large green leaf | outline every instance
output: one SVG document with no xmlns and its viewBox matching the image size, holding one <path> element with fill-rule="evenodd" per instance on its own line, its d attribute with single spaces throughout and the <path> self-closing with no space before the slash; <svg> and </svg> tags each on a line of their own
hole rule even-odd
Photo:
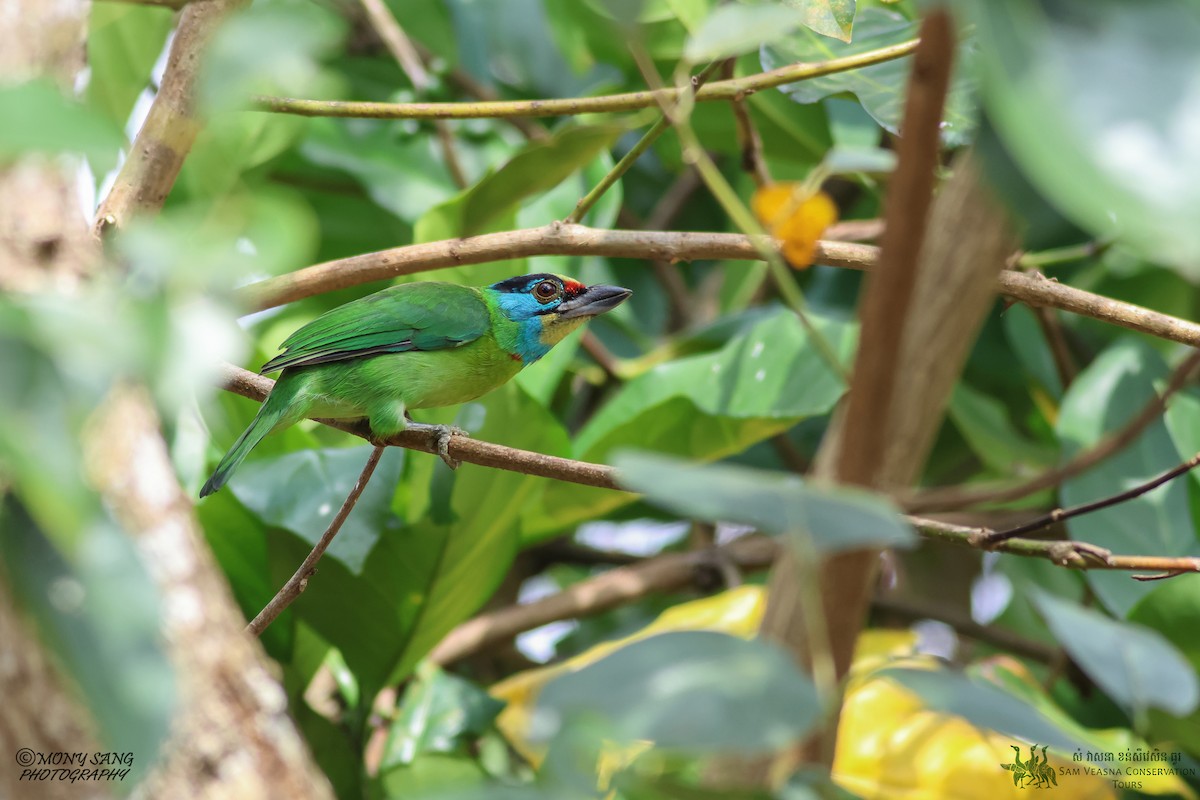
<svg viewBox="0 0 1200 800">
<path fill-rule="evenodd" d="M 637 445 L 682 455 L 704 455 L 711 458 L 735 451 L 741 442 L 735 429 L 722 429 L 722 420 L 762 420 L 785 426 L 802 418 L 827 412 L 845 389 L 841 379 L 812 347 L 807 332 L 792 312 L 779 309 L 714 353 L 676 360 L 655 368 L 631 381 L 582 428 L 573 445 L 577 455 L 584 458 L 602 457 L 617 447 Z M 813 317 L 817 329 L 843 357 L 848 357 L 856 335 L 854 326 Z M 660 414 L 660 409 L 678 399 L 684 399 L 700 413 L 681 416 Z M 695 442 L 703 433 L 711 443 Z M 697 447 L 720 452 L 695 453 Z"/>
<path fill-rule="evenodd" d="M 878 64 L 785 85 L 779 88 L 798 103 L 814 103 L 828 96 L 844 93 L 852 93 L 883 128 L 897 134 L 903 114 L 905 92 L 912 59 L 905 57 Z M 816 62 L 863 53 L 902 43 L 915 37 L 918 25 L 897 13 L 877 8 L 864 8 L 858 14 L 852 43 L 837 43 L 810 30 L 801 31 L 790 42 L 764 46 L 759 54 L 763 68 L 769 70 L 798 62 Z M 969 42 L 960 47 L 954 76 L 946 104 L 941 136 L 947 145 L 959 145 L 968 141 L 975 126 L 974 99 L 974 49 Z"/>
<path fill-rule="evenodd" d="M 1039 443 L 1031 441 L 1014 426 L 1003 403 L 963 383 L 959 383 L 954 389 L 948 409 L 948 416 L 966 440 L 975 454 L 984 464 L 1002 474 L 1030 474 L 1050 466 L 1054 455 L 1049 449 Z"/>
<path fill-rule="evenodd" d="M 343 559 L 327 559 L 292 609 L 342 654 L 361 685 L 363 698 L 371 697 L 387 680 L 403 678 L 451 628 L 471 615 L 485 602 L 506 572 L 518 547 L 517 516 L 540 479 L 466 464 L 452 474 L 435 456 L 412 455 L 408 472 L 433 476 L 429 485 L 417 479 L 413 487 L 425 495 L 420 517 L 410 525 L 390 526 L 379 536 L 357 572 L 351 572 Z M 481 438 L 553 454 L 566 449 L 566 435 L 548 413 L 511 383 L 466 410 L 483 408 L 483 427 L 456 420 Z M 303 557 L 308 545 L 289 536 L 273 538 L 275 569 L 284 579 Z M 307 491 L 320 492 L 319 486 L 307 485 Z M 404 482 L 415 481 L 411 473 Z"/>
<path fill-rule="evenodd" d="M 622 485 L 644 494 L 649 502 L 689 518 L 750 524 L 766 533 L 803 536 L 819 552 L 876 547 L 910 546 L 916 541 L 912 530 L 893 506 L 877 495 L 853 488 L 811 487 L 794 475 L 726 465 L 698 465 L 670 458 L 632 452 L 619 454 L 615 461 Z"/>
<path fill-rule="evenodd" d="M 221 197 L 235 187 L 244 174 L 278 156 L 300 139 L 310 121 L 305 118 L 262 112 L 239 111 L 215 114 L 198 135 L 179 177 L 179 185 L 192 195 Z"/>
<path fill-rule="evenodd" d="M 0 86 L 0 119 L 6 121 L 0 127 L 0 167 L 27 153 L 55 154 L 62 153 L 77 153 L 87 157 L 93 169 L 101 175 L 114 165 L 124 140 L 118 126 L 101 113 L 66 98 L 53 83 L 47 80 L 37 80 L 25 83 Z"/>
<path fill-rule="evenodd" d="M 1153 0 L 1131 4 L 1117 0 L 1065 0 L 1051 4 L 1033 0 L 970 3 L 979 32 L 984 98 L 992 124 L 1029 181 L 1068 217 L 1100 237 L 1113 235 L 1148 258 L 1169 264 L 1194 280 L 1200 276 L 1196 253 L 1200 251 L 1200 229 L 1192 223 L 1200 213 L 1200 184 L 1192 178 L 1200 171 L 1200 136 L 1194 134 L 1197 88 L 1193 77 L 1200 71 L 1200 9 L 1195 4 Z"/>
<path fill-rule="evenodd" d="M 201 107 L 210 111 L 242 108 L 254 93 L 280 94 L 299 97 L 337 95 L 336 81 L 322 73 L 319 60 L 340 43 L 348 24 L 332 9 L 299 0 L 260 0 L 237 12 L 221 25 L 206 49 L 197 92 Z"/>
<path fill-rule="evenodd" d="M 569 126 L 547 139 L 528 144 L 499 169 L 464 192 L 460 199 L 441 205 L 442 225 L 457 229 L 458 235 L 467 236 L 480 233 L 494 220 L 512 214 L 525 199 L 552 189 L 608 149 L 623 129 L 617 125 Z M 420 231 L 417 237 L 427 240 Z"/>
<path fill-rule="evenodd" d="M 1103 437 L 1127 423 L 1155 394 L 1153 382 L 1166 379 L 1167 367 L 1153 349 L 1132 339 L 1122 339 L 1103 353 L 1077 377 L 1063 399 L 1057 429 L 1066 458 L 1095 445 Z M 1101 545 L 1117 553 L 1176 556 L 1200 554 L 1200 546 L 1193 532 L 1185 482 L 1174 481 L 1140 497 L 1067 521 L 1071 537 Z M 1147 480 L 1178 463 L 1177 454 L 1162 420 L 1153 422 L 1130 446 L 1084 473 L 1063 483 L 1060 500 L 1068 506 L 1100 499 Z M 1124 574 L 1088 571 L 1087 580 L 1108 609 L 1122 616 L 1154 586 L 1131 580 Z"/>
<path fill-rule="evenodd" d="M 390 728 L 387 746 L 381 766 L 384 770 L 400 765 L 410 765 L 425 753 L 451 753 L 468 748 L 470 737 L 479 735 L 489 728 L 504 704 L 479 687 L 458 676 L 450 674 L 427 662 L 418 669 L 414 680 L 409 683 L 398 707 L 398 715 Z"/>
<path fill-rule="evenodd" d="M 229 488 L 241 503 L 267 524 L 285 528 L 299 535 L 312 546 L 316 544 L 354 486 L 373 448 L 369 445 L 362 447 L 296 451 L 274 458 L 251 461 L 243 466 L 230 482 Z M 391 499 L 403 465 L 405 451 L 399 448 L 387 448 L 372 477 L 324 557 L 340 560 L 353 573 L 360 574 L 365 559 L 389 524 Z"/>
<path fill-rule="evenodd" d="M 586 424 L 574 440 L 574 457 L 589 461 L 605 461 L 617 448 L 636 447 L 703 461 L 725 457 L 790 427 L 802 419 L 828 413 L 844 391 L 844 384 L 810 345 L 808 335 L 793 313 L 778 308 L 717 351 L 665 363 L 630 381 Z M 605 490 L 557 483 L 549 485 L 539 503 L 530 506 L 523 523 L 527 541 L 547 536 L 570 524 L 606 513 L 630 502 L 633 497 Z M 854 325 L 813 317 L 814 324 L 846 361 L 857 337 Z"/>
<path fill-rule="evenodd" d="M 1037 592 L 1034 598 L 1037 606 L 1071 658 L 1107 695 L 1138 719 L 1152 706 L 1180 716 L 1193 712 L 1200 700 L 1200 686 L 1194 669 L 1177 649 L 1159 632 L 1141 625 L 1113 620 L 1098 612 L 1044 592 Z"/>
<path fill-rule="evenodd" d="M 120 126 L 125 125 L 138 97 L 149 85 L 152 70 L 161 52 L 174 20 L 174 14 L 170 9 L 150 6 L 100 2 L 91 4 L 87 50 L 90 73 L 86 93 L 88 104 L 104 113 Z"/>
<path fill-rule="evenodd" d="M 538 696 L 534 736 L 549 740 L 571 719 L 598 720 L 603 730 L 619 741 L 651 740 L 661 748 L 695 752 L 751 753 L 777 749 L 797 740 L 817 722 L 820 710 L 815 687 L 786 653 L 764 640 L 748 640 L 707 630 L 659 634 L 624 646 L 596 662 L 550 681 Z"/>
<path fill-rule="evenodd" d="M 380 121 L 355 121 L 320 119 L 311 122 L 305 139 L 298 150 L 312 164 L 347 172 L 357 180 L 376 204 L 409 223 L 414 222 L 430 208 L 453 197 L 456 191 L 450 175 L 438 155 L 436 144 L 431 138 L 399 135 L 400 124 Z M 403 243 L 393 240 L 391 247 Z"/>
</svg>

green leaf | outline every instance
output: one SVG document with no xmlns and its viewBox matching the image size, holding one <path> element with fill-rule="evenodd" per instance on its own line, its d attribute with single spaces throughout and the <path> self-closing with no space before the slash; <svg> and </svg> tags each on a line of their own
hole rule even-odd
<svg viewBox="0 0 1200 800">
<path fill-rule="evenodd" d="M 409 456 L 406 485 L 418 470 L 433 469 L 433 482 L 426 492 L 427 511 L 414 524 L 375 531 L 376 541 L 356 574 L 340 559 L 328 559 L 292 608 L 294 612 L 340 652 L 359 681 L 362 697 L 369 698 L 388 681 L 404 678 L 449 630 L 479 610 L 507 572 L 518 546 L 517 517 L 541 479 L 467 464 L 453 474 L 432 456 L 421 454 Z M 452 411 L 439 410 L 439 421 L 455 421 L 483 439 L 553 454 L 566 449 L 566 434 L 543 408 L 511 384 L 464 408 L 485 411 L 482 428 L 453 417 Z M 285 579 L 309 548 L 289 536 L 274 539 L 273 563 Z M 390 498 L 394 486 L 379 482 Z"/>
<path fill-rule="evenodd" d="M 545 140 L 529 144 L 495 173 L 485 178 L 467 191 L 464 204 L 460 207 L 461 235 L 468 236 L 480 232 L 494 219 L 513 212 L 524 199 L 551 189 L 596 158 L 599 153 L 608 149 L 623 130 L 622 126 L 613 125 L 570 126 Z"/>
<path fill-rule="evenodd" d="M 347 172 L 360 183 L 374 202 L 403 220 L 412 223 L 432 207 L 453 197 L 456 191 L 450 175 L 439 157 L 435 141 L 429 136 L 401 136 L 398 123 L 361 120 L 316 119 L 311 121 L 306 136 L 299 149 L 300 154 L 312 164 Z"/>
<path fill-rule="evenodd" d="M 949 417 L 975 453 L 984 464 L 1002 474 L 1028 474 L 1049 467 L 1054 455 L 1048 448 L 1031 441 L 1011 423 L 1005 404 L 960 382 L 954 389 L 948 410 Z"/>
<path fill-rule="evenodd" d="M 373 448 L 368 445 L 360 447 L 298 451 L 273 458 L 248 461 L 234 476 L 228 487 L 238 500 L 267 524 L 291 530 L 313 546 L 317 543 L 355 484 Z M 360 574 L 366 559 L 391 517 L 391 499 L 403 465 L 405 450 L 387 447 L 371 479 L 324 556 L 339 560 L 354 574 Z"/>
<path fill-rule="evenodd" d="M 712 460 L 740 452 L 754 443 L 790 428 L 799 420 L 828 413 L 845 389 L 840 377 L 828 367 L 808 341 L 808 335 L 792 312 L 777 308 L 716 352 L 679 359 L 659 366 L 628 382 L 577 434 L 572 450 L 576 459 L 602 462 L 620 447 L 636 447 L 698 460 Z M 530 506 L 523 522 L 527 542 L 545 536 L 576 522 L 603 514 L 631 502 L 632 497 L 605 490 L 555 483 L 548 486 L 540 502 Z M 810 315 L 810 320 L 847 360 L 857 335 L 855 326 Z"/>
<path fill-rule="evenodd" d="M 416 672 L 415 680 L 409 682 L 399 706 L 398 715 L 390 727 L 388 741 L 381 766 L 385 770 L 398 765 L 411 764 L 426 753 L 452 753 L 466 750 L 472 737 L 480 735 L 489 728 L 504 703 L 491 697 L 487 692 L 463 678 L 450 674 L 431 664 L 423 664 Z"/>
<path fill-rule="evenodd" d="M 1156 351 L 1136 340 L 1123 339 L 1105 351 L 1077 377 L 1063 399 L 1057 427 L 1065 459 L 1094 446 L 1108 434 L 1120 428 L 1155 396 L 1154 381 L 1166 380 L 1168 370 Z M 1174 481 L 1134 499 L 1067 521 L 1071 537 L 1090 542 L 1118 553 L 1169 556 L 1200 555 L 1200 546 L 1193 532 L 1185 481 Z M 1177 452 L 1162 421 L 1157 419 L 1130 446 L 1062 485 L 1061 498 L 1064 507 L 1093 501 L 1150 479 L 1178 463 Z M 1154 585 L 1130 580 L 1128 575 L 1088 571 L 1086 579 L 1110 611 L 1123 617 Z"/>
<path fill-rule="evenodd" d="M 753 753 L 777 749 L 797 740 L 819 720 L 819 703 L 814 685 L 785 653 L 764 640 L 748 640 L 709 631 L 691 631 L 656 635 L 621 648 L 597 662 L 553 680 L 540 693 L 534 718 L 536 738 L 550 739 L 572 718 L 603 721 L 612 737 L 620 741 L 651 740 L 660 748 L 696 752 Z"/>
<path fill-rule="evenodd" d="M 55 154 L 62 153 L 77 153 L 86 157 L 97 174 L 103 174 L 112 168 L 125 141 L 119 127 L 99 113 L 65 97 L 50 80 L 36 80 L 25 83 L 0 86 L 0 118 L 5 121 L 0 127 L 0 166 L 14 160 L 27 153 Z"/>
<path fill-rule="evenodd" d="M 201 108 L 211 111 L 226 111 L 243 107 L 252 94 L 261 93 L 300 97 L 336 94 L 336 90 L 322 74 L 318 60 L 341 42 L 346 29 L 346 22 L 332 10 L 301 0 L 260 0 L 239 11 L 220 27 L 207 48 L 199 82 L 198 97 Z"/>
<path fill-rule="evenodd" d="M 1200 686 L 1194 669 L 1174 646 L 1158 632 L 1141 625 L 1113 620 L 1098 612 L 1044 592 L 1036 592 L 1033 599 L 1046 621 L 1073 660 L 1107 695 L 1138 719 L 1152 706 L 1180 716 L 1193 712 L 1200 701 Z"/>
<path fill-rule="evenodd" d="M 866 110 L 888 131 L 897 134 L 903 114 L 905 91 L 912 60 L 910 56 L 866 67 L 819 77 L 778 87 L 796 102 L 804 104 L 816 102 L 826 97 L 847 92 L 856 96 Z M 766 71 L 797 62 L 816 62 L 868 52 L 907 41 L 916 36 L 918 25 L 897 13 L 877 8 L 864 8 L 858 15 L 853 43 L 839 45 L 812 31 L 803 31 L 787 43 L 763 46 L 760 56 L 762 66 Z M 953 78 L 944 113 L 942 136 L 947 146 L 957 146 L 968 142 L 976 124 L 974 109 L 973 47 L 969 42 L 960 47 Z"/>
<path fill-rule="evenodd" d="M 179 182 L 192 195 L 220 197 L 230 192 L 244 173 L 263 164 L 291 147 L 303 134 L 309 120 L 293 116 L 260 112 L 239 111 L 214 115 L 198 135 L 181 172 Z"/>
<path fill-rule="evenodd" d="M 1019 0 L 1009 3 L 977 2 L 969 4 L 978 28 L 984 101 L 992 124 L 1028 180 L 1066 216 L 1100 237 L 1113 236 L 1149 259 L 1170 265 L 1194 281 L 1200 274 L 1195 254 L 1200 250 L 1200 228 L 1191 223 L 1200 213 L 1200 184 L 1191 178 L 1200 170 L 1200 136 L 1192 135 L 1197 91 L 1192 77 L 1200 71 L 1200 12 L 1194 4 L 1157 1 L 1132 4 L 1113 0 L 1071 0 L 1048 7 L 1034 0 Z"/>
<path fill-rule="evenodd" d="M 856 4 L 855 0 L 784 0 L 785 5 L 793 7 L 803 12 L 806 26 L 817 33 L 846 42 L 850 42 L 855 13 Z"/>
<path fill-rule="evenodd" d="M 648 454 L 631 452 L 618 455 L 615 461 L 622 485 L 644 494 L 651 503 L 689 518 L 746 524 L 775 535 L 802 534 L 822 553 L 869 547 L 910 546 L 915 543 L 914 533 L 895 508 L 878 495 L 851 488 L 811 487 L 794 475 L 727 465 L 700 465 Z"/>
<path fill-rule="evenodd" d="M 93 3 L 90 11 L 87 53 L 90 74 L 86 91 L 88 105 L 102 112 L 121 127 L 125 125 L 138 97 L 149 85 L 151 73 L 174 22 L 174 14 L 170 9 L 117 3 Z"/>
<path fill-rule="evenodd" d="M 684 52 L 685 59 L 693 63 L 731 57 L 751 50 L 767 42 L 776 41 L 806 23 L 805 15 L 785 5 L 749 5 L 733 4 L 716 7 L 689 39 Z"/>
<path fill-rule="evenodd" d="M 829 368 L 809 342 L 808 334 L 792 312 L 780 309 L 730 341 L 717 352 L 668 362 L 628 382 L 581 430 L 575 441 L 574 451 L 583 458 L 601 457 L 621 445 L 641 445 L 682 455 L 718 457 L 740 449 L 736 443 L 720 441 L 734 431 L 709 418 L 774 421 L 785 427 L 802 418 L 827 412 L 845 389 L 840 377 Z M 854 326 L 813 317 L 815 325 L 836 351 L 848 357 L 855 335 Z M 685 415 L 672 422 L 655 412 L 676 399 L 684 399 L 702 414 Z M 698 444 L 692 440 L 703 433 L 709 442 Z"/>
</svg>

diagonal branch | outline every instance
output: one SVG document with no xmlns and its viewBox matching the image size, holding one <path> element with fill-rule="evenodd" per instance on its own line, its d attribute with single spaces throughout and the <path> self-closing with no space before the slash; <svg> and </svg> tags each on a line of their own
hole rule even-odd
<svg viewBox="0 0 1200 800">
<path fill-rule="evenodd" d="M 258 637 L 307 587 L 308 580 L 316 571 L 316 565 L 339 531 L 366 487 L 384 452 L 384 446 L 380 445 L 374 448 L 349 494 L 321 537 L 300 566 L 271 600 L 247 626 L 246 631 Z"/>
<path fill-rule="evenodd" d="M 1139 497 L 1192 470 L 1200 464 L 1200 452 L 1187 460 L 1149 480 L 1122 492 L 1090 502 L 1067 508 L 1058 508 L 1042 516 L 1021 525 L 998 531 L 990 531 L 979 538 L 980 546 L 986 547 L 1009 540 L 1023 534 L 1039 530 L 1060 522 L 1110 507 Z"/>
<path fill-rule="evenodd" d="M 722 558 L 745 570 L 765 569 L 774 560 L 778 547 L 774 541 L 766 537 L 748 536 L 718 548 L 665 554 L 630 565 L 616 568 L 574 584 L 537 602 L 510 606 L 482 614 L 455 627 L 428 656 L 436 664 L 449 665 L 501 641 L 553 621 L 597 614 L 637 600 L 653 592 L 668 592 L 696 584 L 698 572 L 712 568 Z"/>
<path fill-rule="evenodd" d="M 990 546 L 984 541 L 993 529 L 961 526 L 913 516 L 907 519 L 922 536 L 954 542 L 969 547 L 1050 560 L 1062 566 L 1078 569 L 1143 570 L 1200 572 L 1200 559 L 1134 555 L 1130 556 L 1115 556 L 1105 549 L 1085 542 L 1045 541 L 1017 538 Z M 451 457 L 464 462 L 621 492 L 614 467 L 546 455 L 467 438 L 454 436 L 449 445 Z M 433 454 L 437 452 L 436 435 L 409 430 L 381 442 L 374 437 L 364 422 L 317 420 L 325 424 L 361 437 L 378 445 L 398 446 Z M 262 402 L 275 383 L 270 379 L 227 364 L 223 370 L 221 384 L 227 391 Z"/>
<path fill-rule="evenodd" d="M 1154 396 L 1142 409 L 1121 428 L 1104 438 L 1092 448 L 1082 451 L 1065 463 L 1019 484 L 1002 488 L 988 487 L 972 488 L 954 487 L 924 491 L 903 504 L 906 510 L 917 514 L 932 510 L 945 511 L 954 510 L 982 503 L 997 503 L 1011 501 L 1057 485 L 1084 472 L 1128 446 L 1165 411 L 1167 400 L 1186 385 L 1200 364 L 1200 350 L 1191 355 L 1177 367 L 1162 394 Z"/>
</svg>

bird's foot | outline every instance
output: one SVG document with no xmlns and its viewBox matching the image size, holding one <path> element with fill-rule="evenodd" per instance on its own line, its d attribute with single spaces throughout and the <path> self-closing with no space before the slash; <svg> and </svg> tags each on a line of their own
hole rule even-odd
<svg viewBox="0 0 1200 800">
<path fill-rule="evenodd" d="M 436 435 L 437 453 L 450 469 L 457 469 L 460 463 L 449 455 L 449 442 L 454 435 L 469 438 L 469 433 L 465 430 L 456 426 L 435 424 L 419 423 L 409 421 L 405 427 L 408 429 L 430 433 Z"/>
</svg>

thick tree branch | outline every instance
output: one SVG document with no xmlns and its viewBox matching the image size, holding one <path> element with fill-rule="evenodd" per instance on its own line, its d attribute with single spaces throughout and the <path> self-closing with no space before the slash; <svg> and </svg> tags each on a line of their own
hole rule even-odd
<svg viewBox="0 0 1200 800">
<path fill-rule="evenodd" d="M 715 569 L 719 560 L 725 560 L 746 571 L 764 569 L 772 563 L 778 548 L 772 539 L 750 535 L 720 548 L 665 554 L 632 565 L 616 568 L 572 585 L 560 592 L 533 603 L 510 606 L 477 616 L 453 629 L 432 652 L 428 658 L 441 665 L 451 664 L 525 631 L 559 620 L 595 615 L 653 594 L 681 589 L 696 584 L 698 571 Z"/>
<path fill-rule="evenodd" d="M 384 452 L 384 446 L 375 446 L 351 491 L 321 537 L 300 566 L 273 598 L 247 626 L 246 631 L 258 637 L 307 587 L 307 582 L 316 571 L 316 565 L 343 525 L 368 483 Z"/>
<path fill-rule="evenodd" d="M 887 190 L 885 224 L 878 268 L 865 283 L 858 315 L 861 331 L 850 388 L 839 418 L 826 434 L 818 455 L 816 473 L 824 479 L 886 492 L 908 485 L 923 463 L 948 394 L 967 352 L 963 342 L 970 341 L 982 320 L 992 271 L 1004 262 L 990 263 L 990 253 L 956 274 L 953 265 L 934 262 L 926 243 L 939 159 L 941 123 L 954 52 L 953 25 L 944 10 L 934 10 L 924 19 L 909 81 L 896 168 Z M 782 558 L 770 577 L 770 598 L 759 632 L 783 645 L 816 676 L 830 662 L 839 682 L 848 674 L 855 645 L 869 606 L 879 558 L 876 548 L 836 553 L 816 566 L 818 586 L 807 586 L 807 572 L 815 569 L 794 556 Z M 839 719 L 835 716 L 791 756 L 801 761 L 832 765 Z M 956 312 L 937 317 L 942 328 L 935 331 L 920 315 L 930 313 L 930 279 L 936 274 L 945 294 L 958 284 Z M 969 189 L 973 173 L 961 161 L 959 170 L 942 197 Z M 748 764 L 743 774 L 757 784 L 764 780 L 764 764 Z"/>
<path fill-rule="evenodd" d="M 595 97 L 458 103 L 398 103 L 329 101 L 263 96 L 255 98 L 255 107 L 259 110 L 308 116 L 355 117 L 390 119 L 440 119 L 542 117 L 637 110 L 677 102 L 688 89 L 665 88 L 661 89 Z M 728 100 L 785 84 L 886 62 L 909 55 L 916 49 L 916 39 L 877 50 L 813 64 L 795 64 L 750 76 L 707 84 L 696 93 L 696 101 Z"/>
<path fill-rule="evenodd" d="M 93 230 L 99 236 L 113 227 L 123 227 L 135 214 L 160 210 L 200 129 L 200 123 L 196 116 L 196 85 L 203 51 L 214 32 L 229 14 L 246 4 L 247 0 L 205 0 L 187 4 L 176 30 L 163 80 L 148 114 L 131 147 L 112 188 L 98 210 Z"/>
<path fill-rule="evenodd" d="M 762 260 L 758 240 L 739 234 L 726 233 L 604 230 L 555 222 L 542 227 L 403 246 L 323 263 L 248 285 L 236 293 L 248 311 L 256 311 L 351 286 L 455 266 L 546 255 L 592 255 L 674 262 L 700 260 Z M 1200 324 L 1078 289 L 1038 276 L 1006 269 L 999 274 L 996 289 L 1003 295 L 1034 307 L 1057 308 L 1175 342 L 1200 347 Z M 841 241 L 820 241 L 815 262 L 833 267 L 870 270 L 878 264 L 879 248 L 871 245 Z"/>
</svg>

